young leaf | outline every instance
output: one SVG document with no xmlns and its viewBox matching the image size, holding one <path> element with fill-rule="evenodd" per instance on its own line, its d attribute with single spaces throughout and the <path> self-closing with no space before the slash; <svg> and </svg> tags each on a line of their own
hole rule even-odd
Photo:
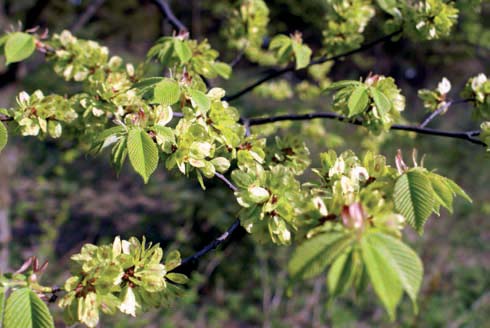
<svg viewBox="0 0 490 328">
<path fill-rule="evenodd" d="M 423 226 L 432 212 L 434 200 L 433 191 L 430 181 L 425 174 L 416 168 L 405 173 L 398 178 L 395 184 L 394 193 L 394 202 L 396 210 L 405 217 L 408 223 L 417 230 L 420 234 L 423 233 Z"/>
<path fill-rule="evenodd" d="M 430 180 L 434 193 L 434 199 L 438 206 L 443 205 L 451 214 L 453 209 L 453 203 L 454 195 L 451 189 L 443 177 L 433 173 L 429 173 L 428 176 Z"/>
<path fill-rule="evenodd" d="M 371 245 L 382 257 L 387 263 L 389 267 L 393 269 L 404 290 L 406 291 L 413 303 L 416 310 L 416 304 L 417 296 L 422 282 L 423 274 L 423 266 L 421 261 L 417 254 L 409 247 L 400 240 L 390 235 L 379 232 L 367 234 L 365 238 Z"/>
<path fill-rule="evenodd" d="M 232 70 L 231 66 L 225 63 L 221 62 L 216 62 L 213 67 L 217 74 L 224 78 L 225 79 L 229 79 L 231 75 L 232 71 Z"/>
<path fill-rule="evenodd" d="M 359 114 L 363 112 L 367 106 L 369 101 L 369 97 L 365 86 L 362 85 L 355 88 L 348 100 L 349 117 Z"/>
<path fill-rule="evenodd" d="M 10 34 L 8 39 L 5 45 L 5 53 L 7 65 L 8 64 L 21 61 L 31 56 L 35 49 L 35 41 L 33 36 L 29 34 L 21 32 L 15 32 Z"/>
<path fill-rule="evenodd" d="M 464 190 L 458 185 L 453 181 L 450 179 L 443 177 L 446 182 L 449 186 L 453 193 L 462 197 L 470 203 L 472 203 L 472 200 Z"/>
<path fill-rule="evenodd" d="M 204 93 L 196 89 L 189 89 L 189 94 L 192 100 L 198 108 L 204 111 L 208 111 L 210 108 L 210 101 Z"/>
<path fill-rule="evenodd" d="M 47 306 L 35 293 L 28 288 L 22 288 L 13 292 L 7 300 L 4 317 L 3 326 L 5 328 L 54 328 L 54 322 Z"/>
<path fill-rule="evenodd" d="M 362 83 L 360 81 L 354 80 L 343 80 L 341 81 L 333 82 L 324 89 L 323 88 L 323 92 L 326 92 L 334 90 L 340 89 L 351 86 L 360 86 Z"/>
<path fill-rule="evenodd" d="M 359 255 L 356 251 L 352 251 L 347 254 L 344 254 L 338 257 L 333 263 L 328 273 L 327 278 L 327 285 L 329 293 L 329 297 L 332 298 L 336 297 L 347 291 L 349 287 L 353 284 L 357 274 L 362 270 L 362 263 L 359 263 L 358 260 Z"/>
<path fill-rule="evenodd" d="M 380 114 L 384 114 L 388 113 L 391 108 L 391 104 L 390 100 L 386 97 L 384 93 L 373 87 L 371 87 L 370 90 L 371 95 Z"/>
<path fill-rule="evenodd" d="M 318 235 L 304 242 L 296 248 L 288 265 L 289 272 L 293 279 L 308 279 L 324 271 L 326 267 L 340 255 L 347 250 L 352 243 L 353 239 L 352 235 L 343 233 L 333 232 L 335 233 L 327 233 Z"/>
<path fill-rule="evenodd" d="M 311 53 L 312 53 L 311 49 L 307 46 L 293 40 L 292 45 L 293 50 L 296 60 L 296 69 L 298 70 L 306 67 L 310 63 Z"/>
<path fill-rule="evenodd" d="M 184 63 L 188 62 L 191 58 L 192 56 L 192 51 L 187 42 L 180 40 L 175 39 L 174 42 L 174 48 L 181 62 Z"/>
<path fill-rule="evenodd" d="M 175 104 L 180 98 L 181 93 L 179 84 L 175 81 L 170 79 L 165 79 L 155 85 L 154 92 L 154 102 L 161 104 L 163 106 L 169 106 Z"/>
<path fill-rule="evenodd" d="M 0 153 L 6 145 L 8 141 L 8 133 L 6 128 L 4 124 L 0 122 Z"/>
<path fill-rule="evenodd" d="M 146 183 L 151 175 L 157 167 L 159 158 L 158 149 L 150 136 L 143 130 L 139 128 L 134 128 L 129 131 L 127 143 L 128 154 L 131 163 L 136 172 L 140 174 Z"/>
<path fill-rule="evenodd" d="M 364 238 L 361 244 L 362 256 L 365 265 L 372 285 L 374 290 L 380 299 L 387 311 L 391 320 L 394 320 L 396 308 L 402 296 L 403 292 L 402 285 L 395 270 L 391 265 L 391 264 L 377 248 L 378 245 L 373 245 L 369 238 Z"/>
</svg>

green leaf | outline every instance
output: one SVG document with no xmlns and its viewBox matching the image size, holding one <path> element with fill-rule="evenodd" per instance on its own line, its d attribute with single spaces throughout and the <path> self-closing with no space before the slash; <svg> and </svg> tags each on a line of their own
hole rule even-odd
<svg viewBox="0 0 490 328">
<path fill-rule="evenodd" d="M 441 205 L 448 209 L 451 214 L 453 209 L 453 204 L 454 194 L 444 178 L 436 174 L 430 173 L 428 174 L 434 193 L 434 199 L 437 207 Z"/>
<path fill-rule="evenodd" d="M 8 132 L 4 124 L 0 122 L 0 153 L 6 145 L 8 141 Z"/>
<path fill-rule="evenodd" d="M 369 100 L 369 98 L 366 87 L 362 85 L 355 88 L 348 100 L 349 117 L 362 113 L 366 108 L 368 104 Z"/>
<path fill-rule="evenodd" d="M 0 327 L 4 326 L 3 325 L 4 309 L 5 305 L 6 293 L 6 288 L 2 286 L 0 286 Z"/>
<path fill-rule="evenodd" d="M 306 45 L 301 44 L 293 40 L 292 45 L 293 50 L 296 60 L 296 69 L 298 70 L 307 67 L 310 62 L 312 52 L 310 48 Z"/>
<path fill-rule="evenodd" d="M 213 67 L 217 74 L 219 75 L 225 79 L 229 79 L 231 75 L 232 71 L 232 67 L 229 65 L 225 63 L 221 62 L 216 62 Z"/>
<path fill-rule="evenodd" d="M 329 293 L 329 297 L 332 298 L 336 297 L 347 291 L 354 281 L 358 272 L 363 267 L 358 267 L 363 264 L 358 262 L 358 254 L 356 251 L 352 251 L 347 254 L 344 254 L 338 257 L 333 263 L 328 273 L 327 278 L 327 285 Z"/>
<path fill-rule="evenodd" d="M 390 101 L 386 96 L 384 93 L 373 87 L 371 87 L 370 90 L 371 95 L 380 114 L 385 114 L 389 112 L 392 106 Z"/>
<path fill-rule="evenodd" d="M 468 201 L 470 203 L 472 203 L 472 200 L 462 188 L 453 181 L 452 180 L 445 177 L 443 177 L 446 182 L 449 186 L 453 193 L 462 197 Z"/>
<path fill-rule="evenodd" d="M 184 284 L 188 282 L 188 277 L 183 274 L 175 273 L 169 273 L 164 277 L 176 283 L 180 284 Z"/>
<path fill-rule="evenodd" d="M 187 42 L 182 40 L 174 39 L 174 48 L 181 62 L 184 63 L 188 62 L 191 58 L 192 56 L 192 51 Z"/>
<path fill-rule="evenodd" d="M 127 143 L 128 154 L 131 163 L 136 172 L 140 174 L 146 183 L 151 175 L 157 167 L 159 158 L 158 149 L 150 136 L 143 130 L 139 128 L 134 128 L 129 131 Z"/>
<path fill-rule="evenodd" d="M 13 292 L 7 300 L 3 324 L 3 328 L 50 328 L 54 327 L 54 322 L 47 306 L 35 293 L 28 288 L 22 288 Z"/>
<path fill-rule="evenodd" d="M 338 232 L 332 232 L 318 235 L 308 240 L 307 240 L 297 247 L 293 254 L 288 266 L 289 272 L 293 279 L 308 279 L 324 271 L 327 266 L 346 250 L 352 243 L 353 239 L 352 235 Z"/>
<path fill-rule="evenodd" d="M 434 199 L 432 187 L 430 181 L 424 173 L 417 169 L 413 169 L 405 173 L 398 178 L 395 184 L 394 193 L 394 202 L 396 210 L 405 217 L 408 223 L 417 230 L 420 234 L 423 233 L 423 226 L 430 215 L 433 208 Z"/>
<path fill-rule="evenodd" d="M 389 267 L 393 269 L 404 290 L 406 291 L 413 303 L 415 309 L 417 309 L 416 304 L 417 296 L 421 286 L 423 275 L 423 266 L 421 261 L 417 254 L 408 246 L 398 239 L 390 235 L 379 232 L 366 235 L 366 239 L 371 245 L 382 257 L 387 263 Z"/>
<path fill-rule="evenodd" d="M 355 80 L 342 80 L 344 81 L 339 81 L 332 83 L 326 87 L 323 91 L 324 92 L 341 89 L 346 87 L 355 86 L 359 86 L 363 84 L 359 81 Z"/>
<path fill-rule="evenodd" d="M 8 64 L 21 61 L 31 56 L 35 49 L 35 40 L 33 36 L 29 34 L 21 32 L 15 32 L 10 34 L 8 39 L 5 45 L 5 53 L 7 65 Z"/>
<path fill-rule="evenodd" d="M 180 98 L 181 92 L 179 84 L 175 81 L 170 79 L 165 79 L 155 85 L 154 92 L 154 102 L 158 103 L 164 106 L 169 106 L 175 104 Z"/>
<path fill-rule="evenodd" d="M 128 153 L 127 144 L 127 136 L 122 136 L 117 142 L 112 149 L 111 160 L 112 165 L 115 167 L 117 173 L 119 174 L 123 166 Z"/>
<path fill-rule="evenodd" d="M 200 109 L 204 111 L 208 111 L 210 108 L 210 101 L 204 93 L 196 89 L 189 89 L 189 94 L 193 101 L 199 109 Z"/>
<path fill-rule="evenodd" d="M 377 248 L 378 245 L 374 245 L 369 238 L 364 238 L 361 244 L 362 256 L 365 265 L 373 288 L 387 311 L 391 320 L 394 320 L 396 308 L 401 299 L 403 292 L 402 285 L 395 270 L 391 265 L 391 264 Z"/>
</svg>

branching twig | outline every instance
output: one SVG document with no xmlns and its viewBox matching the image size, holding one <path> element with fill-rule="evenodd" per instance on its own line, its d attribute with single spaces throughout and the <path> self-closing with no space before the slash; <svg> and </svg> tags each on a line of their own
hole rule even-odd
<svg viewBox="0 0 490 328">
<path fill-rule="evenodd" d="M 224 182 L 232 191 L 236 192 L 238 189 L 234 184 L 223 175 L 219 173 L 215 173 L 215 176 Z"/>
<path fill-rule="evenodd" d="M 163 12 L 174 29 L 180 32 L 183 31 L 188 31 L 188 29 L 174 14 L 171 8 L 166 0 L 154 0 L 154 1 L 158 6 L 162 12 Z"/>
<path fill-rule="evenodd" d="M 250 126 L 266 124 L 282 121 L 300 121 L 316 119 L 331 119 L 349 123 L 355 125 L 362 126 L 363 122 L 359 120 L 350 120 L 346 117 L 335 113 L 324 113 L 297 114 L 282 115 L 260 118 L 254 118 L 248 119 Z M 460 139 L 483 146 L 487 146 L 484 142 L 474 137 L 480 134 L 480 130 L 472 131 L 460 131 L 456 132 L 441 130 L 405 125 L 395 124 L 389 129 L 394 130 L 398 130 L 414 132 L 421 134 L 431 135 L 449 138 Z"/>
<path fill-rule="evenodd" d="M 452 102 L 450 101 L 446 101 L 448 102 L 445 102 L 440 106 L 425 119 L 419 126 L 419 127 L 423 128 L 427 126 L 430 122 L 440 114 L 446 112 L 452 104 Z"/>
<path fill-rule="evenodd" d="M 311 61 L 310 64 L 300 70 L 304 70 L 314 65 L 324 63 L 328 61 L 337 60 L 342 58 L 348 56 L 367 50 L 380 43 L 384 42 L 401 33 L 403 30 L 398 30 L 380 38 L 365 44 L 362 46 L 353 50 L 337 55 L 328 57 L 324 56 L 315 60 Z M 223 100 L 232 101 L 238 98 L 251 91 L 260 85 L 270 80 L 278 77 L 288 72 L 294 71 L 296 70 L 294 65 L 291 65 L 283 69 L 274 71 L 241 90 L 227 97 L 224 97 Z"/>
</svg>

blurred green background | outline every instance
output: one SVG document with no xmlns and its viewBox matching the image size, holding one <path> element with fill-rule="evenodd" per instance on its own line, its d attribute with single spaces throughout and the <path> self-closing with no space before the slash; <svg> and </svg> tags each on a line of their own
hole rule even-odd
<svg viewBox="0 0 490 328">
<path fill-rule="evenodd" d="M 318 153 L 333 147 L 338 151 L 351 148 L 356 150 L 377 149 L 393 163 L 397 148 L 409 154 L 413 148 L 426 155 L 425 164 L 460 183 L 474 200 L 473 205 L 458 201 L 452 215 L 443 210 L 441 217 L 430 220 L 424 236 L 408 233 L 409 241 L 421 255 L 425 266 L 424 283 L 420 298 L 418 315 L 414 315 L 407 299 L 399 309 L 397 323 L 390 323 L 371 291 L 358 299 L 352 294 L 328 305 L 324 277 L 297 285 L 289 293 L 286 269 L 290 248 L 257 245 L 243 232 L 237 233 L 225 247 L 204 257 L 192 275 L 192 281 L 183 298 L 171 308 L 152 312 L 138 319 L 104 318 L 100 327 L 490 327 L 490 187 L 489 157 L 481 147 L 458 140 L 396 132 L 378 137 L 369 136 L 365 130 L 333 121 L 312 121 L 262 126 L 260 132 L 266 134 L 302 134 L 309 143 L 315 168 Z M 28 256 L 35 255 L 52 263 L 43 278 L 46 284 L 61 283 L 67 275 L 70 255 L 78 251 L 83 243 L 109 243 L 114 236 L 143 236 L 188 256 L 216 237 L 232 223 L 237 212 L 233 197 L 219 181 L 208 181 L 206 193 L 194 181 L 164 171 L 162 166 L 147 186 L 130 170 L 124 169 L 118 177 L 109 164 L 108 154 L 95 158 L 81 152 L 71 142 L 22 138 L 13 138 L 0 158 L 0 270 L 16 269 Z M 407 98 L 406 120 L 417 124 L 427 115 L 416 95 L 419 88 L 434 88 L 444 75 L 451 80 L 455 99 L 468 78 L 486 70 L 490 58 L 490 6 L 485 0 L 480 8 L 475 0 L 456 1 L 462 12 L 457 28 L 450 40 L 427 43 L 415 43 L 405 40 L 384 44 L 336 63 L 328 74 L 329 80 L 356 79 L 371 72 L 393 76 Z M 39 25 L 54 33 L 67 28 L 74 30 L 77 36 L 96 40 L 108 46 L 112 52 L 136 63 L 143 61 L 147 50 L 158 37 L 172 33 L 172 29 L 153 1 L 121 0 L 92 1 L 28 0 L 0 1 L 0 25 L 4 30 L 20 21 L 26 22 L 27 28 Z M 244 116 L 328 110 L 328 95 L 306 101 L 287 88 L 307 78 L 304 73 L 289 73 L 283 77 L 284 89 L 273 84 L 245 96 L 233 103 Z M 229 0 L 182 0 L 170 2 L 175 14 L 189 27 L 192 39 L 208 38 L 213 47 L 220 51 L 222 61 L 231 62 L 239 52 L 228 48 L 222 32 Z M 301 31 L 305 40 L 315 51 L 321 47 L 321 32 L 325 10 L 322 0 L 267 0 L 271 13 L 270 34 Z M 19 90 L 71 93 L 77 86 L 64 83 L 43 62 L 41 54 L 24 64 L 0 68 L 0 106 L 10 106 Z M 268 70 L 243 59 L 235 66 L 232 80 L 212 80 L 212 84 L 233 93 Z M 471 130 L 479 127 L 471 119 L 469 105 L 459 105 L 431 123 L 431 127 L 452 130 Z M 366 41 L 382 36 L 381 22 L 386 18 L 379 14 L 367 28 Z M 153 74 L 161 74 L 162 67 L 149 67 Z"/>
</svg>

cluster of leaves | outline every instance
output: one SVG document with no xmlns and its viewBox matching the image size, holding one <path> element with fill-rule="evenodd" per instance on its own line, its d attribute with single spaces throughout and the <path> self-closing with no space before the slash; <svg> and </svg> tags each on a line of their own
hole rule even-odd
<svg viewBox="0 0 490 328">
<path fill-rule="evenodd" d="M 436 89 L 437 90 L 422 89 L 418 91 L 418 96 L 423 102 L 424 106 L 428 111 L 433 112 L 440 108 L 444 108 L 445 105 L 446 112 L 448 107 L 446 105 L 448 102 L 447 96 L 451 89 L 451 83 L 447 78 L 443 78 L 439 83 Z"/>
<path fill-rule="evenodd" d="M 452 27 L 456 24 L 458 16 L 458 10 L 452 2 L 447 2 L 443 0 L 425 0 L 423 1 L 399 1 L 400 5 L 401 17 L 403 17 L 404 22 L 403 27 L 407 35 L 417 40 L 431 40 L 446 37 L 450 34 Z"/>
<path fill-rule="evenodd" d="M 293 56 L 295 59 L 296 65 L 296 69 L 300 69 L 306 67 L 310 62 L 311 54 L 311 50 L 308 46 L 303 44 L 302 37 L 301 33 L 296 32 L 292 36 L 288 37 L 284 35 L 278 35 L 274 37 L 271 41 L 269 45 L 269 49 L 275 52 L 275 56 L 279 64 L 288 63 Z"/>
<path fill-rule="evenodd" d="M 180 292 L 177 284 L 184 284 L 187 280 L 185 275 L 169 272 L 181 263 L 180 254 L 176 251 L 170 252 L 162 265 L 163 251 L 158 245 L 147 244 L 144 237 L 141 241 L 133 237 L 128 240 L 122 240 L 117 236 L 112 245 L 97 246 L 89 244 L 83 246 L 81 252 L 70 257 L 73 262 L 72 275 L 66 282 L 64 287 L 67 293 L 59 302 L 60 307 L 65 309 L 64 316 L 67 323 L 81 322 L 90 327 L 95 327 L 99 321 L 99 311 L 112 315 L 118 310 L 123 313 L 135 316 L 137 312 L 146 311 L 151 308 L 165 306 Z"/>
<path fill-rule="evenodd" d="M 399 170 L 387 166 L 385 158 L 368 152 L 362 162 L 350 151 L 344 153 L 339 156 L 333 151 L 321 154 L 322 168 L 315 170 L 320 179 L 319 183 L 307 184 L 311 194 L 312 203 L 311 210 L 305 213 L 304 219 L 305 239 L 295 250 L 289 264 L 289 272 L 293 280 L 310 278 L 324 272 L 328 266 L 327 286 L 331 297 L 339 296 L 353 286 L 358 293 L 363 291 L 369 281 L 392 319 L 396 309 L 404 290 L 412 300 L 416 309 L 416 300 L 422 279 L 422 264 L 416 253 L 400 240 L 404 226 L 408 224 L 420 231 L 432 211 L 438 213 L 441 205 L 451 210 L 454 196 L 458 194 L 469 199 L 467 195 L 452 181 L 420 167 L 409 169 L 398 156 L 397 162 Z"/>
<path fill-rule="evenodd" d="M 223 33 L 230 47 L 234 48 L 244 53 L 251 61 L 258 62 L 262 64 L 275 64 L 275 58 L 266 52 L 262 50 L 262 46 L 264 39 L 267 34 L 267 29 L 269 21 L 269 10 L 267 5 L 264 0 L 245 0 L 241 1 L 237 1 L 233 7 L 229 11 L 229 17 L 226 24 L 223 29 Z"/>
<path fill-rule="evenodd" d="M 153 47 L 149 51 L 147 55 L 149 59 L 156 58 L 165 67 L 174 70 L 174 74 L 181 73 L 185 70 L 193 78 L 197 79 L 201 76 L 208 78 L 213 78 L 220 76 L 226 79 L 230 77 L 232 70 L 228 64 L 216 60 L 218 56 L 218 52 L 211 47 L 206 39 L 200 42 L 193 40 L 189 40 L 187 32 L 181 32 L 179 35 L 171 37 L 166 36 L 159 39 Z"/>
<path fill-rule="evenodd" d="M 473 100 L 472 101 L 475 107 L 474 110 L 473 115 L 476 119 L 483 120 L 490 120 L 490 82 L 485 74 L 482 73 L 478 75 L 469 79 L 460 95 L 465 99 Z"/>
<path fill-rule="evenodd" d="M 333 100 L 333 109 L 351 119 L 362 119 L 363 124 L 374 133 L 379 133 L 390 128 L 393 123 L 400 119 L 400 112 L 405 109 L 405 99 L 396 85 L 393 78 L 376 75 L 370 75 L 364 81 L 346 80 L 332 83 L 325 91 L 336 90 Z"/>
<path fill-rule="evenodd" d="M 323 31 L 325 51 L 329 54 L 333 54 L 342 53 L 360 46 L 364 40 L 363 33 L 368 23 L 375 14 L 375 10 L 372 4 L 371 0 L 354 0 L 350 1 L 336 0 L 327 0 L 328 7 L 325 19 L 326 23 L 326 27 Z"/>
</svg>

